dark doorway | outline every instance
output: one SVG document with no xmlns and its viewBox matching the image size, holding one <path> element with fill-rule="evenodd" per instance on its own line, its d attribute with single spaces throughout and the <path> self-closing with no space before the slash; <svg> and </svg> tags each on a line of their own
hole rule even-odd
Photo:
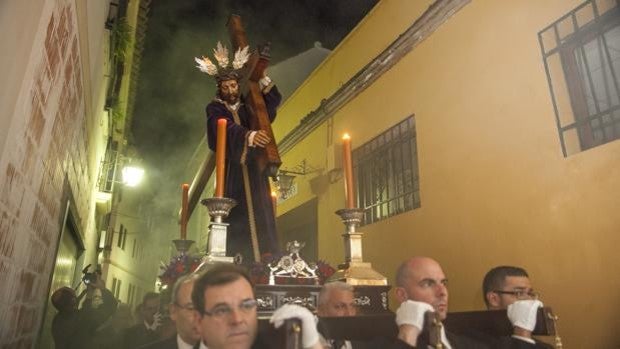
<svg viewBox="0 0 620 349">
<path fill-rule="evenodd" d="M 280 244 L 283 252 L 286 252 L 286 243 L 295 240 L 301 242 L 305 242 L 305 246 L 300 253 L 302 257 L 309 262 L 316 262 L 318 258 L 318 242 L 317 199 L 315 198 L 278 217 L 276 222 Z"/>
<path fill-rule="evenodd" d="M 52 321 L 57 312 L 51 303 L 51 295 L 56 289 L 66 286 L 74 288 L 78 285 L 81 277 L 81 267 L 83 263 L 84 255 L 84 244 L 80 233 L 76 223 L 77 217 L 73 204 L 72 196 L 71 199 L 65 201 L 65 213 L 61 225 L 56 256 L 52 272 L 48 294 L 44 313 L 44 317 L 37 345 L 37 349 L 43 349 L 54 348 L 54 343 L 51 331 L 51 327 Z"/>
</svg>

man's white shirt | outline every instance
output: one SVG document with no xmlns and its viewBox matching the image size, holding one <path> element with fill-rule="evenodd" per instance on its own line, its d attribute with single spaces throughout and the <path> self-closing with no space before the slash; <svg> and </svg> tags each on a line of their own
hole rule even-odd
<svg viewBox="0 0 620 349">
<path fill-rule="evenodd" d="M 178 333 L 176 337 L 178 349 L 192 349 L 194 346 L 183 341 L 183 340 Z M 202 345 L 202 342 L 201 343 Z M 201 347 L 202 349 L 202 346 Z"/>
</svg>

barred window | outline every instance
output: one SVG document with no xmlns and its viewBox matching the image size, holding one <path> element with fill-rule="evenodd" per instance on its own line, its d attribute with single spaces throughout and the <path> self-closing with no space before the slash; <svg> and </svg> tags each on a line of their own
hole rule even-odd
<svg viewBox="0 0 620 349">
<path fill-rule="evenodd" d="M 558 130 L 564 156 L 570 155 L 620 138 L 620 10 L 617 1 L 589 0 L 565 15 L 539 33 L 539 38 L 549 85 L 551 92 Z"/>
<path fill-rule="evenodd" d="M 365 209 L 365 225 L 420 207 L 419 181 L 415 123 L 415 117 L 411 116 L 353 151 L 353 160 L 354 172 L 357 179 L 357 206 Z"/>
<path fill-rule="evenodd" d="M 100 172 L 98 180 L 98 189 L 102 192 L 111 193 L 113 189 L 114 183 L 116 179 L 116 166 L 118 154 L 118 142 L 113 140 L 112 141 L 112 137 L 108 137 L 105 156 L 101 163 Z"/>
</svg>

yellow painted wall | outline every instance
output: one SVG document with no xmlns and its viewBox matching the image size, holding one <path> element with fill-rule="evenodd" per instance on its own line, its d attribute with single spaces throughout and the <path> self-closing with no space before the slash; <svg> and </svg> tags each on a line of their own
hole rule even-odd
<svg viewBox="0 0 620 349">
<path fill-rule="evenodd" d="M 317 108 L 321 100 L 332 94 L 368 63 L 373 58 L 382 52 L 397 36 L 408 28 L 411 24 L 433 1 L 427 0 L 394 0 L 392 1 L 381 1 L 373 8 L 371 12 L 340 44 L 280 108 L 279 115 L 286 115 L 286 117 L 279 116 L 273 128 L 276 139 L 282 139 L 308 112 Z"/>
<path fill-rule="evenodd" d="M 537 33 L 577 6 L 582 1 L 553 0 L 531 1 L 472 1 L 445 23 L 429 38 L 334 116 L 332 134 L 325 123 L 283 157 L 284 166 L 293 166 L 303 159 L 315 167 L 326 167 L 328 136 L 336 138 L 345 130 L 351 132 L 355 148 L 413 113 L 416 119 L 421 195 L 421 208 L 364 227 L 364 258 L 392 280 L 397 264 L 411 255 L 429 255 L 440 261 L 450 280 L 450 307 L 451 311 L 483 309 L 480 281 L 487 270 L 499 264 L 521 265 L 527 269 L 544 302 L 553 307 L 561 318 L 559 327 L 567 348 L 613 348 L 620 344 L 620 335 L 615 329 L 620 326 L 620 275 L 614 268 L 620 264 L 617 248 L 620 244 L 620 141 L 615 141 L 565 158 L 562 153 Z M 411 14 L 412 2 L 387 0 L 380 3 L 371 14 L 379 19 L 367 18 L 330 57 L 336 64 L 324 63 L 311 77 L 281 109 L 275 133 L 284 136 L 290 127 L 281 120 L 306 114 L 317 107 L 309 101 L 328 97 L 335 89 L 334 72 L 351 69 L 345 60 L 367 50 L 363 36 L 370 36 L 373 42 L 390 42 L 396 38 L 395 32 L 380 32 L 395 23 L 399 33 L 408 26 L 392 19 Z M 345 206 L 342 180 L 330 183 L 325 171 L 297 178 L 299 193 L 278 206 L 278 213 L 283 214 L 313 197 L 318 196 L 319 234 L 319 256 L 335 265 L 343 260 L 343 250 L 340 234 L 345 230 L 334 211 Z M 321 95 L 317 87 L 323 84 L 325 93 Z"/>
</svg>

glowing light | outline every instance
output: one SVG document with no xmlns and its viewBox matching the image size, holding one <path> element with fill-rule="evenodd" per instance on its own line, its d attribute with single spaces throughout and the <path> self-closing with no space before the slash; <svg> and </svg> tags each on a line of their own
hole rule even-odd
<svg viewBox="0 0 620 349">
<path fill-rule="evenodd" d="M 144 174 L 144 169 L 134 166 L 125 166 L 122 171 L 122 180 L 124 184 L 130 187 L 134 187 L 138 185 L 142 181 Z"/>
</svg>

